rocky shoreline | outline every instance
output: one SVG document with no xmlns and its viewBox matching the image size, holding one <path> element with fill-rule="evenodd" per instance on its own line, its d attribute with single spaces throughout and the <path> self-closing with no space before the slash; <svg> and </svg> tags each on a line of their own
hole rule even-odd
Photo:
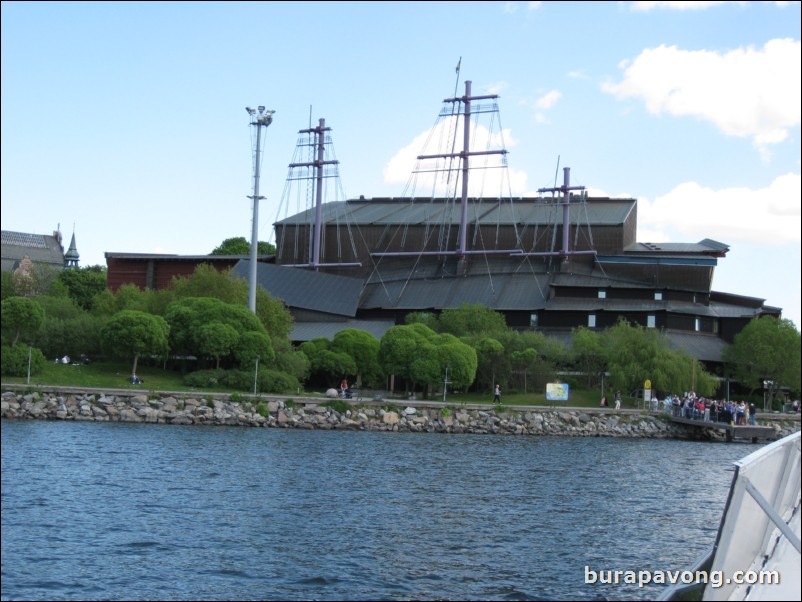
<svg viewBox="0 0 802 602">
<path fill-rule="evenodd" d="M 336 409 L 327 404 L 328 399 L 234 401 L 216 396 L 198 397 L 135 393 L 124 394 L 4 391 L 0 404 L 0 416 L 4 419 L 22 419 L 139 423 L 185 425 L 231 426 L 406 432 L 529 435 L 549 435 L 591 437 L 656 438 L 706 440 L 724 440 L 724 434 L 711 428 L 700 429 L 670 422 L 664 414 L 628 411 L 604 413 L 574 409 L 548 409 L 472 408 L 458 404 L 430 407 L 421 404 L 396 406 L 393 402 L 373 402 Z M 774 428 L 776 440 L 801 429 L 799 420 L 761 420 L 760 424 Z"/>
</svg>

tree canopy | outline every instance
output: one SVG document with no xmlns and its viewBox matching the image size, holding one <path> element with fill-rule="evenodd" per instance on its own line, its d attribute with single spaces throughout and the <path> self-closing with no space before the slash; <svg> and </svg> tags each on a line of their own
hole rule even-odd
<svg viewBox="0 0 802 602">
<path fill-rule="evenodd" d="M 226 239 L 216 248 L 209 254 L 213 255 L 250 255 L 251 243 L 244 237 L 234 237 Z M 259 241 L 257 244 L 257 251 L 258 255 L 274 255 L 276 252 L 275 246 L 267 242 Z"/>
<path fill-rule="evenodd" d="M 800 391 L 800 334 L 793 321 L 766 316 L 754 319 L 739 333 L 735 335 L 733 344 L 726 347 L 724 353 L 724 360 L 732 375 L 745 386 L 752 391 L 764 388 L 769 392 L 769 402 L 773 401 L 782 387 L 786 387 L 794 391 Z"/>
<path fill-rule="evenodd" d="M 44 312 L 37 302 L 27 297 L 13 296 L 2 301 L 2 329 L 4 336 L 9 336 L 9 345 L 14 346 L 23 335 L 30 338 L 36 334 L 44 320 Z"/>
<path fill-rule="evenodd" d="M 170 328 L 167 323 L 162 317 L 135 310 L 124 310 L 111 317 L 101 331 L 102 346 L 105 353 L 112 357 L 128 357 L 133 356 L 132 374 L 136 373 L 138 358 L 145 354 L 164 356 L 168 353 L 169 347 L 168 337 Z"/>
</svg>

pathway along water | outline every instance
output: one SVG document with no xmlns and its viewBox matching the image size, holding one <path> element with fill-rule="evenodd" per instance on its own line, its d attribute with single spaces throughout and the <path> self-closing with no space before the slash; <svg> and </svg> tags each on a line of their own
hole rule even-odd
<svg viewBox="0 0 802 602">
<path fill-rule="evenodd" d="M 3 420 L 2 431 L 2 599 L 125 600 L 402 600 L 459 599 L 464 600 L 655 599 L 662 587 L 585 585 L 585 569 L 684 569 L 712 544 L 730 483 L 732 463 L 758 447 L 752 444 L 609 438 L 525 437 L 147 425 L 141 424 Z"/>
</svg>

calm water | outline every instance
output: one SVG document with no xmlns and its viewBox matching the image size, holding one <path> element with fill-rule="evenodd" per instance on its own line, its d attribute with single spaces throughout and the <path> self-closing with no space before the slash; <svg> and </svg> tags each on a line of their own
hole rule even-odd
<svg viewBox="0 0 802 602">
<path fill-rule="evenodd" d="M 2 600 L 550 600 L 653 599 L 662 590 L 622 586 L 585 585 L 583 569 L 685 569 L 713 543 L 732 474 L 731 463 L 756 449 L 757 445 L 625 439 L 379 433 L 26 421 L 2 421 Z"/>
</svg>

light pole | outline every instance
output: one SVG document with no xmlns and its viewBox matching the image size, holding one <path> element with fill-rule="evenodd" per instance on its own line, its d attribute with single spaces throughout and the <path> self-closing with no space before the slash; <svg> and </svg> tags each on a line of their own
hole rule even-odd
<svg viewBox="0 0 802 602">
<path fill-rule="evenodd" d="M 444 384 L 443 395 L 443 403 L 447 402 L 446 401 L 447 390 L 447 386 L 451 381 L 448 380 L 448 365 L 445 365 L 445 374 L 443 384 Z"/>
<path fill-rule="evenodd" d="M 256 127 L 256 143 L 254 157 L 254 174 L 253 195 L 249 198 L 253 199 L 253 215 L 251 245 L 250 265 L 249 310 L 256 312 L 257 249 L 258 245 L 258 212 L 259 200 L 263 198 L 259 193 L 261 128 L 271 125 L 275 110 L 265 110 L 265 107 L 260 105 L 256 110 L 246 106 L 246 110 L 251 118 L 251 125 Z"/>
<path fill-rule="evenodd" d="M 254 395 L 258 394 L 257 393 L 258 371 L 258 366 L 260 357 L 257 353 L 255 360 L 255 367 L 254 388 Z"/>
<path fill-rule="evenodd" d="M 29 342 L 28 366 L 27 369 L 27 379 L 26 384 L 30 384 L 31 363 L 32 343 Z"/>
</svg>

